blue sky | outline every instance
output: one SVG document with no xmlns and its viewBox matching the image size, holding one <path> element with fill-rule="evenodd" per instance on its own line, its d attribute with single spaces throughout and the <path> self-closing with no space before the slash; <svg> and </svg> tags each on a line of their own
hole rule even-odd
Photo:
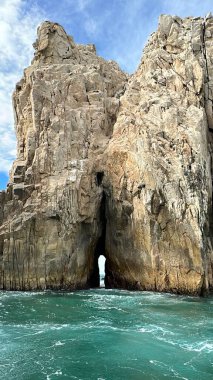
<svg viewBox="0 0 213 380">
<path fill-rule="evenodd" d="M 21 78 L 24 67 L 28 66 L 33 54 L 32 44 L 36 37 L 36 29 L 40 22 L 47 20 L 55 21 L 63 25 L 67 33 L 71 34 L 77 43 L 95 43 L 98 54 L 108 59 L 116 60 L 124 71 L 131 73 L 136 69 L 141 57 L 143 48 L 149 36 L 157 27 L 159 15 L 163 13 L 182 16 L 203 16 L 209 12 L 213 12 L 213 0 L 207 0 L 79 0 L 0 0 L 0 115 L 0 189 L 6 188 L 8 173 L 16 153 L 16 142 L 13 123 L 13 116 L 11 102 L 11 95 L 17 81 Z"/>
</svg>

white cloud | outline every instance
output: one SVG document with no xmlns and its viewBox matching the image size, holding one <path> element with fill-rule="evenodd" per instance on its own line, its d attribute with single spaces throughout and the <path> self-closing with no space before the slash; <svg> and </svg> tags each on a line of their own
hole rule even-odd
<svg viewBox="0 0 213 380">
<path fill-rule="evenodd" d="M 87 17 L 87 18 L 84 23 L 84 27 L 86 32 L 87 32 L 88 36 L 93 36 L 97 33 L 98 29 L 98 24 L 94 19 Z"/>
<path fill-rule="evenodd" d="M 89 5 L 91 4 L 91 0 L 78 0 L 77 5 L 79 11 L 81 12 L 85 10 L 88 6 Z"/>
<path fill-rule="evenodd" d="M 10 160 L 6 159 L 5 159 L 2 157 L 0 157 L 0 166 L 1 170 L 0 173 L 4 173 L 8 175 L 9 171 L 11 168 L 11 164 Z"/>
<path fill-rule="evenodd" d="M 164 13 L 172 14 L 172 15 L 176 14 L 183 17 L 188 16 L 205 16 L 208 12 L 212 11 L 213 7 L 212 0 L 207 0 L 203 1 L 197 0 L 180 0 L 172 2 L 173 1 L 167 0 L 162 0 L 162 8 L 165 8 Z"/>
<path fill-rule="evenodd" d="M 11 99 L 13 90 L 17 81 L 21 79 L 24 67 L 28 66 L 33 54 L 32 44 L 35 40 L 36 36 L 36 29 L 38 25 L 44 18 L 43 11 L 37 6 L 33 6 L 32 3 L 26 0 L 1 0 L 0 5 L 0 86 L 0 167 L 0 172 L 8 173 L 10 166 L 15 157 L 16 147 L 16 141 L 14 129 L 12 105 Z"/>
</svg>

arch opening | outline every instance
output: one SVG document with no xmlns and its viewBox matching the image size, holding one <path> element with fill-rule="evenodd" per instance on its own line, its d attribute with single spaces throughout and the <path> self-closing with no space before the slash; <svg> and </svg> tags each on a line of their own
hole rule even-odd
<svg viewBox="0 0 213 380">
<path fill-rule="evenodd" d="M 106 226 L 107 222 L 106 213 L 106 196 L 104 192 L 103 190 L 103 192 L 102 199 L 100 204 L 99 213 L 99 228 L 100 233 L 98 238 L 94 247 L 93 256 L 93 265 L 92 270 L 89 281 L 89 286 L 93 288 L 101 287 L 105 287 L 105 283 L 106 273 L 105 269 L 107 268 L 107 262 L 105 254 L 106 232 Z"/>
<path fill-rule="evenodd" d="M 104 286 L 105 288 L 105 266 L 106 258 L 102 255 L 100 255 L 98 259 L 99 274 L 100 280 L 99 286 L 103 288 Z"/>
</svg>

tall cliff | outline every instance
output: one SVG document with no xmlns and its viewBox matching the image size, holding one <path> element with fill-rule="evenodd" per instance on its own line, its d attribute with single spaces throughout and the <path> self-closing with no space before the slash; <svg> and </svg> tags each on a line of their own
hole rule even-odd
<svg viewBox="0 0 213 380">
<path fill-rule="evenodd" d="M 72 289 L 99 286 L 98 258 L 102 253 L 106 258 L 106 286 L 133 289 L 167 291 L 200 294 L 212 288 L 213 236 L 212 186 L 213 80 L 213 18 L 181 18 L 162 15 L 157 32 L 152 35 L 145 49 L 143 59 L 136 73 L 130 77 L 123 73 L 115 62 L 105 60 L 97 56 L 93 45 L 84 46 L 75 44 L 60 25 L 48 22 L 43 23 L 38 30 L 38 38 L 35 44 L 35 56 L 30 67 L 25 70 L 23 79 L 17 84 L 13 98 L 18 146 L 17 155 L 10 174 L 10 181 L 6 192 L 0 192 L 0 287 L 4 289 Z"/>
</svg>

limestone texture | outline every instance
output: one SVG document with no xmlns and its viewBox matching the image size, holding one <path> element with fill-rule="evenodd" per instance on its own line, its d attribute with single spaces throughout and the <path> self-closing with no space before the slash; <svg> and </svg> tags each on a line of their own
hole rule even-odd
<svg viewBox="0 0 213 380">
<path fill-rule="evenodd" d="M 105 60 L 97 56 L 94 45 L 77 45 L 57 23 L 45 22 L 39 27 L 34 56 L 31 66 L 24 71 L 24 76 L 16 86 L 13 99 L 17 140 L 17 158 L 13 165 L 7 190 L 0 192 L 0 289 L 80 289 L 99 286 L 98 258 L 102 253 L 106 258 L 105 286 L 112 288 L 164 291 L 191 294 L 204 294 L 213 288 L 213 215 L 212 202 L 213 100 L 213 19 L 210 13 L 206 18 L 186 18 L 164 15 L 160 16 L 158 30 L 151 35 L 136 73 L 130 76 L 122 72 L 115 62 Z"/>
</svg>

